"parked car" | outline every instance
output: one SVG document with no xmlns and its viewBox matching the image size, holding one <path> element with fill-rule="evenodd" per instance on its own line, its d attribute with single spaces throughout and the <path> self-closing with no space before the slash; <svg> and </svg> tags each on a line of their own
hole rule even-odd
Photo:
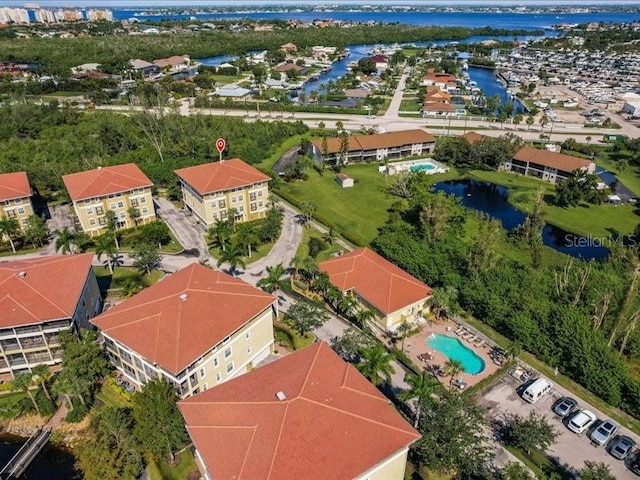
<svg viewBox="0 0 640 480">
<path fill-rule="evenodd" d="M 608 419 L 602 422 L 591 434 L 591 440 L 595 443 L 599 445 L 604 445 L 614 436 L 617 431 L 618 427 L 612 420 Z"/>
<path fill-rule="evenodd" d="M 629 463 L 628 467 L 631 472 L 638 476 L 640 476 L 640 451 L 637 451 L 633 460 Z"/>
<path fill-rule="evenodd" d="M 610 453 L 613 457 L 618 459 L 623 460 L 630 454 L 635 445 L 635 441 L 631 438 L 625 435 L 620 435 L 622 436 L 617 437 L 615 441 L 612 445 L 610 449 Z"/>
<path fill-rule="evenodd" d="M 596 421 L 596 417 L 594 413 L 588 410 L 584 409 L 574 414 L 572 418 L 568 421 L 567 426 L 569 429 L 575 433 L 581 434 L 586 430 Z"/>
<path fill-rule="evenodd" d="M 570 397 L 563 397 L 557 402 L 553 408 L 553 412 L 563 418 L 570 414 L 576 409 L 577 405 L 577 401 Z"/>
<path fill-rule="evenodd" d="M 550 392 L 553 386 L 550 382 L 543 378 L 537 379 L 526 388 L 522 394 L 523 399 L 530 403 L 535 403 L 542 397 Z"/>
</svg>

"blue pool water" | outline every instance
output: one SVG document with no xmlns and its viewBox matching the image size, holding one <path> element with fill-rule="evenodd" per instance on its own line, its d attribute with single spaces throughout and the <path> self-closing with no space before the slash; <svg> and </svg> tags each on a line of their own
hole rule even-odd
<svg viewBox="0 0 640 480">
<path fill-rule="evenodd" d="M 437 167 L 431 164 L 422 164 L 418 165 L 414 165 L 410 167 L 411 172 L 424 171 L 428 171 L 432 170 L 436 168 Z"/>
<path fill-rule="evenodd" d="M 472 350 L 462 343 L 459 339 L 445 335 L 435 334 L 428 337 L 427 342 L 428 346 L 438 351 L 450 359 L 461 361 L 465 373 L 473 375 L 480 373 L 485 369 L 485 362 Z"/>
</svg>

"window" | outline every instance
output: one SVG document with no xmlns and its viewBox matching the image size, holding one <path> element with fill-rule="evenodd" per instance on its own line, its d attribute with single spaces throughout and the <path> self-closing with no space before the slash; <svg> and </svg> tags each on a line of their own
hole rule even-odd
<svg viewBox="0 0 640 480">
<path fill-rule="evenodd" d="M 99 225 L 103 226 L 106 225 L 106 221 L 105 217 L 101 217 L 97 220 L 99 220 Z"/>
<path fill-rule="evenodd" d="M 220 213 L 220 217 L 223 219 L 227 218 L 227 212 L 226 210 L 222 210 Z"/>
<path fill-rule="evenodd" d="M 218 201 L 215 200 L 211 201 L 211 206 L 212 208 L 216 208 L 217 206 L 217 202 Z"/>
<path fill-rule="evenodd" d="M 203 391 L 207 390 L 208 386 L 206 382 L 202 387 Z"/>
<path fill-rule="evenodd" d="M 231 339 L 231 337 L 229 336 L 225 338 L 222 343 L 223 345 L 228 343 Z"/>
<path fill-rule="evenodd" d="M 116 204 L 117 206 L 116 202 L 112 202 L 111 204 L 110 202 L 110 208 L 111 210 L 115 210 L 116 208 Z"/>
<path fill-rule="evenodd" d="M 27 227 L 29 222 L 28 218 L 23 218 L 22 221 L 22 225 L 26 227 L 26 225 Z"/>
<path fill-rule="evenodd" d="M 261 200 L 258 204 L 259 207 L 263 207 L 263 203 Z"/>
<path fill-rule="evenodd" d="M 130 200 L 131 206 L 135 207 L 138 206 L 138 200 L 134 198 Z"/>
<path fill-rule="evenodd" d="M 99 207 L 96 207 L 96 214 L 101 215 L 105 212 L 104 211 L 102 207 L 101 206 L 97 206 Z"/>
<path fill-rule="evenodd" d="M 218 217 L 218 216 L 217 212 L 212 212 L 212 217 L 215 221 Z"/>
<path fill-rule="evenodd" d="M 253 192 L 251 193 L 250 194 L 250 201 L 255 201 L 256 199 L 256 194 L 257 193 Z"/>
<path fill-rule="evenodd" d="M 248 348 L 247 346 L 247 353 L 249 356 L 252 352 L 252 349 L 250 345 Z"/>
<path fill-rule="evenodd" d="M 230 357 L 232 354 L 232 349 L 231 347 L 227 347 L 229 348 L 225 349 L 224 354 L 225 359 Z"/>
<path fill-rule="evenodd" d="M 226 208 L 226 201 L 223 199 L 222 199 L 218 201 L 218 207 L 221 208 Z"/>
<path fill-rule="evenodd" d="M 239 195 L 238 197 L 238 201 L 242 201 L 244 200 L 244 196 L 243 195 Z"/>
<path fill-rule="evenodd" d="M 219 371 L 216 375 L 216 382 L 220 382 L 222 380 L 222 376 L 220 372 Z"/>
<path fill-rule="evenodd" d="M 121 219 L 126 219 L 126 213 L 124 212 L 119 212 L 118 214 L 118 218 Z"/>
<path fill-rule="evenodd" d="M 18 210 L 18 214 L 22 214 L 21 215 L 25 213 L 25 209 L 23 207 L 19 207 Z"/>
<path fill-rule="evenodd" d="M 245 334 L 245 338 L 248 339 L 250 339 L 251 333 L 252 332 L 248 331 Z"/>
<path fill-rule="evenodd" d="M 213 361 L 214 367 L 218 367 L 219 366 L 219 362 L 217 357 L 214 357 Z"/>
<path fill-rule="evenodd" d="M 240 212 L 244 212 L 244 206 L 239 206 L 238 211 Z"/>
<path fill-rule="evenodd" d="M 231 373 L 233 371 L 234 367 L 233 361 L 232 363 L 228 364 L 226 368 L 227 373 Z"/>
<path fill-rule="evenodd" d="M 142 214 L 145 215 L 149 212 L 148 211 L 147 207 L 143 207 L 142 210 Z"/>
<path fill-rule="evenodd" d="M 261 191 L 258 191 L 258 196 L 261 197 L 263 196 L 263 191 L 259 190 Z"/>
<path fill-rule="evenodd" d="M 88 207 L 86 211 L 87 215 L 92 215 L 93 213 L 93 209 L 92 207 Z"/>
<path fill-rule="evenodd" d="M 250 207 L 251 212 L 253 212 L 257 210 L 257 205 L 256 203 L 252 203 L 251 202 Z"/>
<path fill-rule="evenodd" d="M 146 203 L 146 197 L 141 197 L 140 200 L 141 203 Z"/>
<path fill-rule="evenodd" d="M 8 218 L 12 218 L 16 216 L 16 214 L 14 210 L 7 210 L 6 213 Z"/>
<path fill-rule="evenodd" d="M 205 369 L 203 368 L 201 369 L 200 370 L 200 377 L 203 378 L 205 377 Z"/>
<path fill-rule="evenodd" d="M 121 201 L 117 203 L 118 207 L 119 208 L 124 208 L 124 203 Z"/>
</svg>

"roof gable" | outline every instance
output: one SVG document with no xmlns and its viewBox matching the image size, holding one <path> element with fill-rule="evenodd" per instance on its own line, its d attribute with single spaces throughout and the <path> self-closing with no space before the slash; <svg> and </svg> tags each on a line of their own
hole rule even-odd
<svg viewBox="0 0 640 480">
<path fill-rule="evenodd" d="M 7 327 L 32 324 L 72 317 L 91 269 L 92 253 L 73 255 L 57 255 L 30 260 L 0 262 L 0 322 L 0 327 Z"/>
<path fill-rule="evenodd" d="M 238 158 L 216 162 L 208 163 L 176 170 L 174 171 L 178 176 L 192 187 L 201 195 L 237 187 L 250 185 L 255 183 L 269 181 L 270 177 Z"/>
<path fill-rule="evenodd" d="M 368 302 L 384 314 L 390 314 L 416 302 L 428 298 L 431 294 L 431 288 L 371 250 L 367 248 L 362 248 L 349 253 L 320 263 L 319 268 L 327 273 L 332 284 L 342 291 L 353 290 Z"/>
<path fill-rule="evenodd" d="M 256 479 L 352 479 L 414 442 L 419 436 L 392 407 L 387 399 L 352 366 L 343 361 L 323 341 L 179 403 L 189 432 L 213 478 Z M 282 392 L 287 398 L 282 401 L 277 399 L 276 392 Z M 375 438 L 376 442 L 364 442 L 365 438 Z"/>
<path fill-rule="evenodd" d="M 130 163 L 119 165 L 109 166 L 71 174 L 63 176 L 63 180 L 72 200 L 80 200 L 95 197 L 99 197 L 110 194 L 125 192 L 137 188 L 148 187 L 152 186 L 152 182 L 140 169 L 136 164 Z"/>
<path fill-rule="evenodd" d="M 22 171 L 23 172 L 17 172 L 0 174 L 0 201 L 9 200 L 19 198 L 30 197 L 32 194 L 28 178 L 26 172 Z"/>
<path fill-rule="evenodd" d="M 90 321 L 111 338 L 130 348 L 148 360 L 158 364 L 173 374 L 178 374 L 205 353 L 267 308 L 275 301 L 273 297 L 241 280 L 197 264 L 193 264 L 148 288 Z"/>
<path fill-rule="evenodd" d="M 550 151 L 545 149 L 539 149 L 527 146 L 524 146 L 513 155 L 515 160 L 533 163 L 544 166 L 568 172 L 572 172 L 580 169 L 587 168 L 593 163 L 592 161 L 564 154 Z"/>
</svg>

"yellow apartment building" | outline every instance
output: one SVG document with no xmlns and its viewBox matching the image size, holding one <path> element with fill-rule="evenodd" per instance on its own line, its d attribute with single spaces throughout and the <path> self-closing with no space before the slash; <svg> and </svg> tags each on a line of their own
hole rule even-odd
<svg viewBox="0 0 640 480">
<path fill-rule="evenodd" d="M 139 386 L 154 378 L 164 377 L 175 386 L 182 398 L 201 392 L 250 371 L 273 351 L 273 321 L 276 317 L 275 298 L 241 280 L 197 264 L 193 264 L 135 295 L 92 320 L 93 324 L 99 329 L 105 350 L 114 366 L 133 383 Z"/>
<path fill-rule="evenodd" d="M 328 274 L 330 282 L 342 292 L 353 294 L 360 305 L 373 311 L 375 315 L 373 325 L 383 332 L 389 334 L 395 332 L 402 323 L 416 324 L 429 309 L 429 300 L 431 296 L 431 288 L 373 251 L 367 248 L 361 248 L 345 254 L 319 263 L 319 269 Z"/>
<path fill-rule="evenodd" d="M 111 210 L 116 214 L 116 229 L 132 228 L 139 224 L 144 224 L 157 220 L 151 191 L 152 183 L 136 164 L 127 164 L 104 167 L 63 176 L 63 180 L 71 198 L 76 216 L 83 231 L 92 236 L 98 235 L 104 232 L 107 224 L 106 211 Z M 131 207 L 136 209 L 138 218 L 131 216 Z"/>
<path fill-rule="evenodd" d="M 220 162 L 209 163 L 181 169 L 175 171 L 180 181 L 184 203 L 187 207 L 206 227 L 211 227 L 218 219 L 227 220 L 229 209 L 235 209 L 235 221 L 239 223 L 264 218 L 268 209 L 268 184 L 270 177 L 240 159 L 237 158 Z"/>
<path fill-rule="evenodd" d="M 11 173 L 0 174 L 0 218 L 4 219 L 11 218 L 15 219 L 20 227 L 24 229 L 27 224 L 28 217 L 34 214 L 34 210 L 32 200 L 32 192 L 26 172 L 15 172 Z"/>
<path fill-rule="evenodd" d="M 97 281 L 91 266 L 93 253 L 72 255 L 55 255 L 36 259 L 4 262 L 0 263 L 0 336 L 0 377 L 9 377 L 29 370 L 39 364 L 54 365 L 61 362 L 62 354 L 59 338 L 61 331 L 89 326 L 88 320 L 100 312 L 102 308 L 102 300 Z"/>
</svg>

